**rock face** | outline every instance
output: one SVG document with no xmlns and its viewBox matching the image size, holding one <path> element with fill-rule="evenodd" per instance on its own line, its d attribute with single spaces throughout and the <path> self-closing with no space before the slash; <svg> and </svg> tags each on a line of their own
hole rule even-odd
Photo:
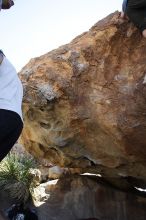
<svg viewBox="0 0 146 220">
<path fill-rule="evenodd" d="M 88 32 L 84 33 L 76 38 L 69 44 L 65 45 L 42 56 L 31 60 L 22 70 L 20 74 L 25 90 L 23 108 L 25 126 L 22 134 L 21 141 L 29 152 L 40 158 L 44 158 L 56 165 L 63 167 L 78 167 L 90 172 L 100 173 L 104 176 L 124 177 L 129 176 L 136 178 L 146 179 L 146 116 L 146 40 L 141 35 L 137 29 L 132 26 L 130 22 L 122 22 L 118 17 L 120 13 L 116 12 L 94 25 Z"/>
<path fill-rule="evenodd" d="M 106 184 L 100 183 L 97 184 L 96 180 L 90 179 L 84 176 L 80 177 L 76 176 L 77 177 L 69 177 L 64 179 L 60 179 L 56 184 L 49 184 L 45 188 L 49 198 L 45 200 L 45 203 L 39 203 L 39 200 L 34 202 L 38 205 L 38 214 L 39 220 L 75 220 L 95 220 L 93 219 L 102 220 L 145 220 L 146 212 L 146 202 L 145 198 L 140 197 L 130 194 L 119 191 L 107 186 Z"/>
</svg>

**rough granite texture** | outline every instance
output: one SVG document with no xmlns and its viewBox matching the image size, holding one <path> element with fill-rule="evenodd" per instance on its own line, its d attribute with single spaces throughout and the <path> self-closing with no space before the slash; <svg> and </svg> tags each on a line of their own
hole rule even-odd
<svg viewBox="0 0 146 220">
<path fill-rule="evenodd" d="M 89 31 L 82 34 L 76 38 L 70 43 L 37 58 L 31 59 L 29 63 L 19 73 L 23 83 L 25 92 L 24 94 L 23 111 L 25 126 L 20 140 L 28 151 L 39 158 L 44 158 L 56 165 L 63 167 L 77 167 L 91 172 L 98 173 L 107 178 L 115 177 L 124 178 L 129 176 L 134 178 L 131 180 L 138 185 L 146 181 L 146 94 L 146 41 L 139 32 L 129 21 L 122 22 L 119 18 L 119 13 L 115 12 L 93 26 Z"/>
</svg>

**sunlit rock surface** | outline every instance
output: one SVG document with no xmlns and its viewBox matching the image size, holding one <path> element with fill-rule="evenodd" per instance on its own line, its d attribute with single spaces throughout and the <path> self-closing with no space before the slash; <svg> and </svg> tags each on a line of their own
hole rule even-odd
<svg viewBox="0 0 146 220">
<path fill-rule="evenodd" d="M 134 178 L 131 181 L 133 186 L 137 185 L 141 185 L 145 186 L 146 172 L 146 87 L 146 40 L 143 39 L 139 31 L 126 21 L 123 23 L 119 18 L 119 13 L 116 12 L 94 25 L 89 31 L 84 33 L 76 38 L 70 43 L 37 58 L 31 59 L 29 63 L 20 71 L 20 76 L 23 82 L 25 92 L 23 106 L 24 120 L 25 124 L 21 140 L 27 150 L 38 158 L 47 159 L 50 163 L 64 167 L 78 167 L 90 172 L 99 173 L 108 178 L 115 177 L 124 178 L 129 176 Z"/>
</svg>

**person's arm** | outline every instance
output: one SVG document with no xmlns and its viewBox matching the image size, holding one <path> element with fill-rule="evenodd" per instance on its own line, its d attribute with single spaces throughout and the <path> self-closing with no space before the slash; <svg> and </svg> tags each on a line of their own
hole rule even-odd
<svg viewBox="0 0 146 220">
<path fill-rule="evenodd" d="M 2 8 L 2 0 L 0 0 L 0 11 Z"/>
<path fill-rule="evenodd" d="M 122 9 L 123 12 L 125 13 L 126 12 L 127 4 L 128 1 L 127 0 L 123 0 Z"/>
<path fill-rule="evenodd" d="M 127 9 L 127 4 L 128 0 L 123 0 L 122 7 L 121 17 L 124 18 L 125 17 L 126 7 Z"/>
</svg>

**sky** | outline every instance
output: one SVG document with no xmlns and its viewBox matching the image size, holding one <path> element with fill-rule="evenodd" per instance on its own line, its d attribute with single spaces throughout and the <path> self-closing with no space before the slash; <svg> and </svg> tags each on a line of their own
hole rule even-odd
<svg viewBox="0 0 146 220">
<path fill-rule="evenodd" d="M 18 72 L 28 63 L 30 59 L 40 56 L 69 42 L 77 36 L 84 32 L 89 30 L 95 23 L 109 14 L 117 10 L 121 11 L 122 0 L 15 0 L 15 5 L 11 9 L 7 10 L 1 10 L 0 15 L 0 47 L 4 52 L 5 54 L 14 65 Z"/>
</svg>

